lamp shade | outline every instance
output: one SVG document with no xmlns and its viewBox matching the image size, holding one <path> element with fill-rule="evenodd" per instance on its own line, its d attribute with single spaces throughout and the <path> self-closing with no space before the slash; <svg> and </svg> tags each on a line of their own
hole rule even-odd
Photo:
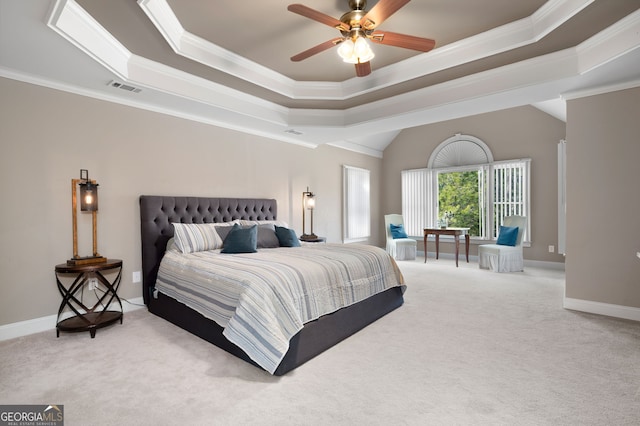
<svg viewBox="0 0 640 426">
<path fill-rule="evenodd" d="M 80 207 L 81 211 L 85 212 L 89 212 L 98 211 L 98 184 L 90 181 L 86 181 L 79 184 L 80 188 L 80 199 L 81 203 Z"/>
<path fill-rule="evenodd" d="M 312 210 L 315 208 L 315 196 L 313 193 L 307 192 L 304 199 L 305 201 L 304 205 L 305 209 Z"/>
</svg>

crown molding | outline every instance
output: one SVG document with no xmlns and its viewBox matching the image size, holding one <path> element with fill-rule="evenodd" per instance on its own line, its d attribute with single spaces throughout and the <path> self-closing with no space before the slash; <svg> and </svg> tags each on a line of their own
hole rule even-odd
<svg viewBox="0 0 640 426">
<path fill-rule="evenodd" d="M 214 105 L 239 114 L 260 119 L 267 122 L 282 126 L 286 126 L 289 109 L 258 97 L 249 95 L 227 87 L 142 57 L 132 54 L 128 66 L 127 81 L 184 98 L 204 103 L 208 105 Z"/>
<path fill-rule="evenodd" d="M 47 22 L 48 26 L 118 77 L 131 85 L 149 88 L 212 105 L 216 105 L 230 111 L 255 117 L 284 126 L 287 118 L 288 109 L 260 98 L 190 74 L 151 60 L 133 54 L 125 47 L 73 0 L 58 0 L 55 5 Z"/>
<path fill-rule="evenodd" d="M 536 36 L 536 42 L 544 37 L 581 11 L 596 0 L 550 0 L 531 15 L 533 32 Z"/>
<path fill-rule="evenodd" d="M 292 99 L 345 100 L 426 75 L 520 47 L 537 41 L 561 25 L 595 0 L 550 0 L 530 16 L 483 33 L 433 50 L 373 71 L 375 79 L 354 77 L 342 82 L 306 82 L 296 81 L 270 69 L 247 59 L 192 34 L 183 28 L 166 0 L 138 0 L 138 4 L 165 39 L 175 53 Z"/>
<path fill-rule="evenodd" d="M 166 1 L 138 0 L 138 4 L 175 53 L 231 75 L 277 92 L 287 91 L 296 82 L 283 75 L 210 42 L 185 30 L 169 5 Z M 251 78 L 242 78 L 249 75 Z"/>
<path fill-rule="evenodd" d="M 640 79 L 636 80 L 616 84 L 606 85 L 596 87 L 585 90 L 580 90 L 568 92 L 562 95 L 562 99 L 567 101 L 572 100 L 619 91 L 637 88 L 640 87 Z"/>
<path fill-rule="evenodd" d="M 77 3 L 71 0 L 57 0 L 54 5 L 47 21 L 47 25 L 76 47 L 95 60 L 120 78 L 126 80 L 128 63 L 132 55 L 126 48 Z"/>
<path fill-rule="evenodd" d="M 399 115 L 405 115 L 410 112 L 423 112 L 431 108 L 449 104 L 461 99 L 476 99 L 493 94 L 514 90 L 573 76 L 577 73 L 577 58 L 575 49 L 565 49 L 565 50 L 538 57 L 442 83 L 390 98 L 355 107 L 347 110 L 344 117 L 346 125 L 352 125 L 359 122 L 375 120 L 390 120 Z M 388 111 L 395 111 L 391 115 Z"/>
<path fill-rule="evenodd" d="M 611 61 L 627 53 L 640 48 L 640 9 L 639 9 L 576 47 L 577 53 L 580 60 L 578 73 L 584 74 L 606 64 Z M 640 86 L 640 79 L 594 87 L 584 90 L 575 90 L 562 93 L 562 99 L 570 100 L 633 88 Z"/>
<path fill-rule="evenodd" d="M 355 142 L 347 141 L 337 141 L 335 142 L 327 143 L 327 145 L 336 147 L 342 149 L 367 155 L 376 158 L 383 158 L 383 150 L 373 149 L 367 146 L 359 144 Z M 389 144 L 393 138 L 390 138 L 388 141 Z"/>
<path fill-rule="evenodd" d="M 640 8 L 611 26 L 605 29 L 577 46 L 578 53 L 581 59 L 580 68 L 580 73 L 585 73 L 639 47 L 640 45 Z"/>
</svg>

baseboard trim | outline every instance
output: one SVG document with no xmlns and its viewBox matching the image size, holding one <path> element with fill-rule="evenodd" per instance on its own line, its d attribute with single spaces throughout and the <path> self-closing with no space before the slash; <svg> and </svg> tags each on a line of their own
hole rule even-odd
<svg viewBox="0 0 640 426">
<path fill-rule="evenodd" d="M 563 301 L 563 307 L 566 309 L 601 315 L 630 320 L 640 321 L 640 308 L 610 304 L 586 300 L 569 298 L 565 297 Z"/>
<path fill-rule="evenodd" d="M 565 269 L 565 262 L 540 261 L 536 260 L 529 260 L 525 259 L 524 262 L 525 267 L 529 266 L 530 267 L 535 267 L 545 269 L 555 270 L 559 270 L 564 271 Z"/>
<path fill-rule="evenodd" d="M 23 321 L 0 326 L 0 341 L 7 340 L 28 335 L 45 331 L 55 330 L 57 315 L 51 315 L 49 316 Z M 122 300 L 123 310 L 126 313 L 145 307 L 143 297 L 132 299 Z"/>
</svg>

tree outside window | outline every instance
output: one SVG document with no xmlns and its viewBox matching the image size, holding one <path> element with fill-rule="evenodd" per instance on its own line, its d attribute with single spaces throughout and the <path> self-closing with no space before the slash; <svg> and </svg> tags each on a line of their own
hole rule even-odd
<svg viewBox="0 0 640 426">
<path fill-rule="evenodd" d="M 480 203 L 479 174 L 477 170 L 472 171 L 448 172 L 438 173 L 438 217 L 442 219 L 444 217 L 448 218 L 448 227 L 466 227 L 470 228 L 470 236 L 481 236 L 480 229 Z"/>
</svg>

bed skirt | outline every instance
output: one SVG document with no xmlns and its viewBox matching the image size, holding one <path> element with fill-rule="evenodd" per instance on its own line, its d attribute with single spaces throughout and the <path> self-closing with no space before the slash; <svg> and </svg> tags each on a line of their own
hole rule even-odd
<svg viewBox="0 0 640 426">
<path fill-rule="evenodd" d="M 401 306 L 403 302 L 403 293 L 401 287 L 394 287 L 355 304 L 341 309 L 331 314 L 323 316 L 306 324 L 290 341 L 289 349 L 275 371 L 273 375 L 280 376 L 285 374 L 362 329 L 369 324 Z M 217 346 L 231 354 L 261 368 L 240 348 L 226 339 L 222 334 L 223 328 L 213 321 L 172 298 L 158 292 L 157 298 L 151 298 L 149 302 L 149 311 Z"/>
</svg>

